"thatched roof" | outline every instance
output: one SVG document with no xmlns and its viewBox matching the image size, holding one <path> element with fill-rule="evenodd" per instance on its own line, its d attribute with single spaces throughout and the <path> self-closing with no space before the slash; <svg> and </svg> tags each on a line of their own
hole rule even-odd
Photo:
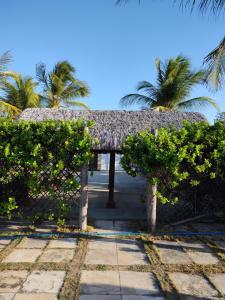
<svg viewBox="0 0 225 300">
<path fill-rule="evenodd" d="M 90 131 L 92 136 L 98 138 L 99 144 L 95 150 L 115 150 L 119 151 L 121 149 L 121 145 L 125 137 L 129 134 L 133 134 L 146 129 L 154 129 L 164 127 L 173 126 L 180 129 L 183 120 L 187 120 L 190 122 L 198 122 L 207 120 L 200 114 L 188 112 L 168 112 L 142 111 L 102 111 L 96 110 L 88 111 L 60 109 L 36 108 L 34 109 L 27 109 L 21 113 L 19 119 L 36 121 L 53 120 L 74 120 L 78 119 L 93 120 L 95 121 L 95 127 Z"/>
</svg>

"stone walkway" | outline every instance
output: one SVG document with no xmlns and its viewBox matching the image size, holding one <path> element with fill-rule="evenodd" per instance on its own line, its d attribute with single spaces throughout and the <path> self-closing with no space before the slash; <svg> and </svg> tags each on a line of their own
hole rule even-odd
<svg viewBox="0 0 225 300">
<path fill-rule="evenodd" d="M 148 238 L 138 239 L 111 235 L 113 231 L 121 231 L 121 235 L 128 230 L 132 230 L 135 224 L 122 222 L 100 221 L 96 223 L 95 232 L 104 234 L 104 236 L 90 237 L 86 239 L 72 238 L 47 239 L 29 238 L 17 239 L 12 241 L 0 239 L 0 300 L 70 300 L 74 299 L 89 300 L 147 300 L 156 299 L 160 300 L 169 299 L 225 299 L 225 238 L 207 238 L 201 239 L 189 238 Z"/>
</svg>

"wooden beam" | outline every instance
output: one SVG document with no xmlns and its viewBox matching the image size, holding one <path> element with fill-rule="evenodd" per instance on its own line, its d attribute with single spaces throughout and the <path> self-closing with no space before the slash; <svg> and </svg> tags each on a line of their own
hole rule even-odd
<svg viewBox="0 0 225 300">
<path fill-rule="evenodd" d="M 81 174 L 81 193 L 79 209 L 79 226 L 80 230 L 86 230 L 87 228 L 87 222 L 88 204 L 88 164 L 86 164 L 82 167 Z"/>
<path fill-rule="evenodd" d="M 109 174 L 109 188 L 108 201 L 106 207 L 109 208 L 115 208 L 114 193 L 115 175 L 115 159 L 116 153 L 115 151 L 111 151 L 110 153 L 110 157 Z"/>
</svg>

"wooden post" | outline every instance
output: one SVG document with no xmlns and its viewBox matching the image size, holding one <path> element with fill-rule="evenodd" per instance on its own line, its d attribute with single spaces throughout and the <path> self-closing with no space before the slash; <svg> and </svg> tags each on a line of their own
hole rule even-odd
<svg viewBox="0 0 225 300">
<path fill-rule="evenodd" d="M 147 227 L 149 232 L 154 233 L 155 233 L 156 229 L 156 218 L 157 200 L 157 195 L 156 197 L 157 189 L 157 184 L 153 185 L 147 181 L 147 197 L 146 201 L 147 207 L 146 206 L 147 214 Z"/>
<path fill-rule="evenodd" d="M 147 208 L 146 206 L 147 214 L 147 225 L 148 231 L 154 234 L 156 230 L 156 226 L 157 208 L 157 184 L 154 184 L 154 185 L 149 182 L 149 179 L 147 175 L 147 197 L 146 202 Z M 152 133 L 157 137 L 158 132 L 156 128 L 155 130 L 152 130 Z"/>
<path fill-rule="evenodd" d="M 88 204 L 88 164 L 86 164 L 82 167 L 81 174 L 81 193 L 79 209 L 79 229 L 82 230 L 86 230 L 87 228 L 87 222 Z"/>
<path fill-rule="evenodd" d="M 111 151 L 110 154 L 110 158 L 109 175 L 109 190 L 108 201 L 106 207 L 109 208 L 115 208 L 114 194 L 114 190 L 115 174 L 115 151 Z"/>
</svg>

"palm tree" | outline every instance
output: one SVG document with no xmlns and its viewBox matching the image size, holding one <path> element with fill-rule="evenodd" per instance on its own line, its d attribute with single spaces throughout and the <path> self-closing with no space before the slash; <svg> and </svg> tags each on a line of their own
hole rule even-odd
<svg viewBox="0 0 225 300">
<path fill-rule="evenodd" d="M 5 80 L 7 75 L 6 76 L 7 71 L 7 67 L 11 60 L 11 57 L 9 51 L 8 51 L 4 53 L 0 56 L 0 88 L 1 88 Z"/>
<path fill-rule="evenodd" d="M 43 86 L 43 94 L 41 95 L 41 99 L 45 106 L 52 108 L 58 108 L 62 106 L 67 106 L 71 105 L 80 107 L 85 109 L 89 109 L 87 105 L 79 101 L 75 101 L 74 98 L 85 97 L 89 95 L 89 89 L 87 85 L 83 82 L 76 79 L 74 75 L 76 69 L 67 61 L 62 61 L 57 63 L 54 67 L 52 71 L 47 73 L 45 65 L 41 63 L 36 66 L 36 73 L 38 80 Z"/>
<path fill-rule="evenodd" d="M 157 84 L 155 86 L 149 82 L 145 81 L 140 82 L 137 87 L 137 91 L 143 91 L 145 95 L 137 93 L 127 95 L 121 99 L 121 104 L 125 106 L 133 104 L 141 104 L 143 109 L 153 109 L 162 111 L 163 110 L 186 110 L 196 106 L 211 104 L 213 106 L 218 109 L 217 104 L 210 98 L 202 96 L 190 99 L 187 99 L 193 86 L 202 82 L 206 73 L 201 70 L 197 72 L 190 71 L 190 63 L 188 59 L 182 56 L 175 57 L 177 58 L 167 60 L 163 67 L 160 60 L 156 60 L 157 78 Z"/>
<path fill-rule="evenodd" d="M 3 96 L 1 97 L 2 101 L 2 103 L 12 109 L 12 113 L 16 114 L 27 108 L 39 107 L 40 103 L 40 99 L 38 94 L 35 91 L 35 87 L 36 87 L 38 83 L 33 81 L 34 80 L 30 77 L 23 77 L 22 75 L 15 73 L 11 73 L 7 75 L 10 77 L 11 81 L 8 80 L 4 82 L 3 87 L 2 85 Z"/>
<path fill-rule="evenodd" d="M 206 56 L 203 63 L 208 65 L 206 77 L 206 82 L 211 83 L 213 87 L 217 90 L 222 86 L 223 81 L 225 77 L 225 36 L 218 46 Z M 200 1 L 194 0 L 179 0 L 181 1 L 174 0 L 174 2 L 179 2 L 183 6 L 189 6 L 193 10 L 197 5 L 197 7 L 201 13 L 205 13 L 208 11 L 212 12 L 215 14 L 225 11 L 225 0 L 198 0 Z M 117 0 L 115 4 L 126 3 L 131 0 Z M 141 3 L 141 0 L 136 0 L 140 3 Z"/>
<path fill-rule="evenodd" d="M 225 37 L 224 37 L 218 46 L 211 52 L 205 57 L 204 62 L 208 66 L 207 70 L 206 77 L 207 82 L 212 84 L 213 87 L 217 90 L 221 87 L 225 76 Z"/>
<path fill-rule="evenodd" d="M 224 10 L 225 4 L 225 0 L 184 0 L 177 1 L 179 0 L 175 0 L 172 2 L 180 2 L 180 5 L 185 6 L 189 6 L 191 9 L 192 10 L 197 6 L 200 12 L 204 13 L 208 11 L 209 10 L 213 12 L 214 13 L 216 13 Z M 125 3 L 129 2 L 131 0 L 116 0 L 116 4 Z M 140 0 L 136 0 L 140 3 L 142 1 Z"/>
<path fill-rule="evenodd" d="M 8 76 L 13 74 L 13 72 L 11 72 L 7 71 L 7 67 L 8 65 L 11 61 L 11 56 L 9 52 L 10 51 L 7 51 L 0 56 L 0 89 L 2 89 L 6 81 Z M 0 108 L 1 116 L 4 116 L 15 115 L 19 114 L 20 110 L 16 107 L 8 103 L 4 102 L 1 96 L 0 97 Z"/>
</svg>

